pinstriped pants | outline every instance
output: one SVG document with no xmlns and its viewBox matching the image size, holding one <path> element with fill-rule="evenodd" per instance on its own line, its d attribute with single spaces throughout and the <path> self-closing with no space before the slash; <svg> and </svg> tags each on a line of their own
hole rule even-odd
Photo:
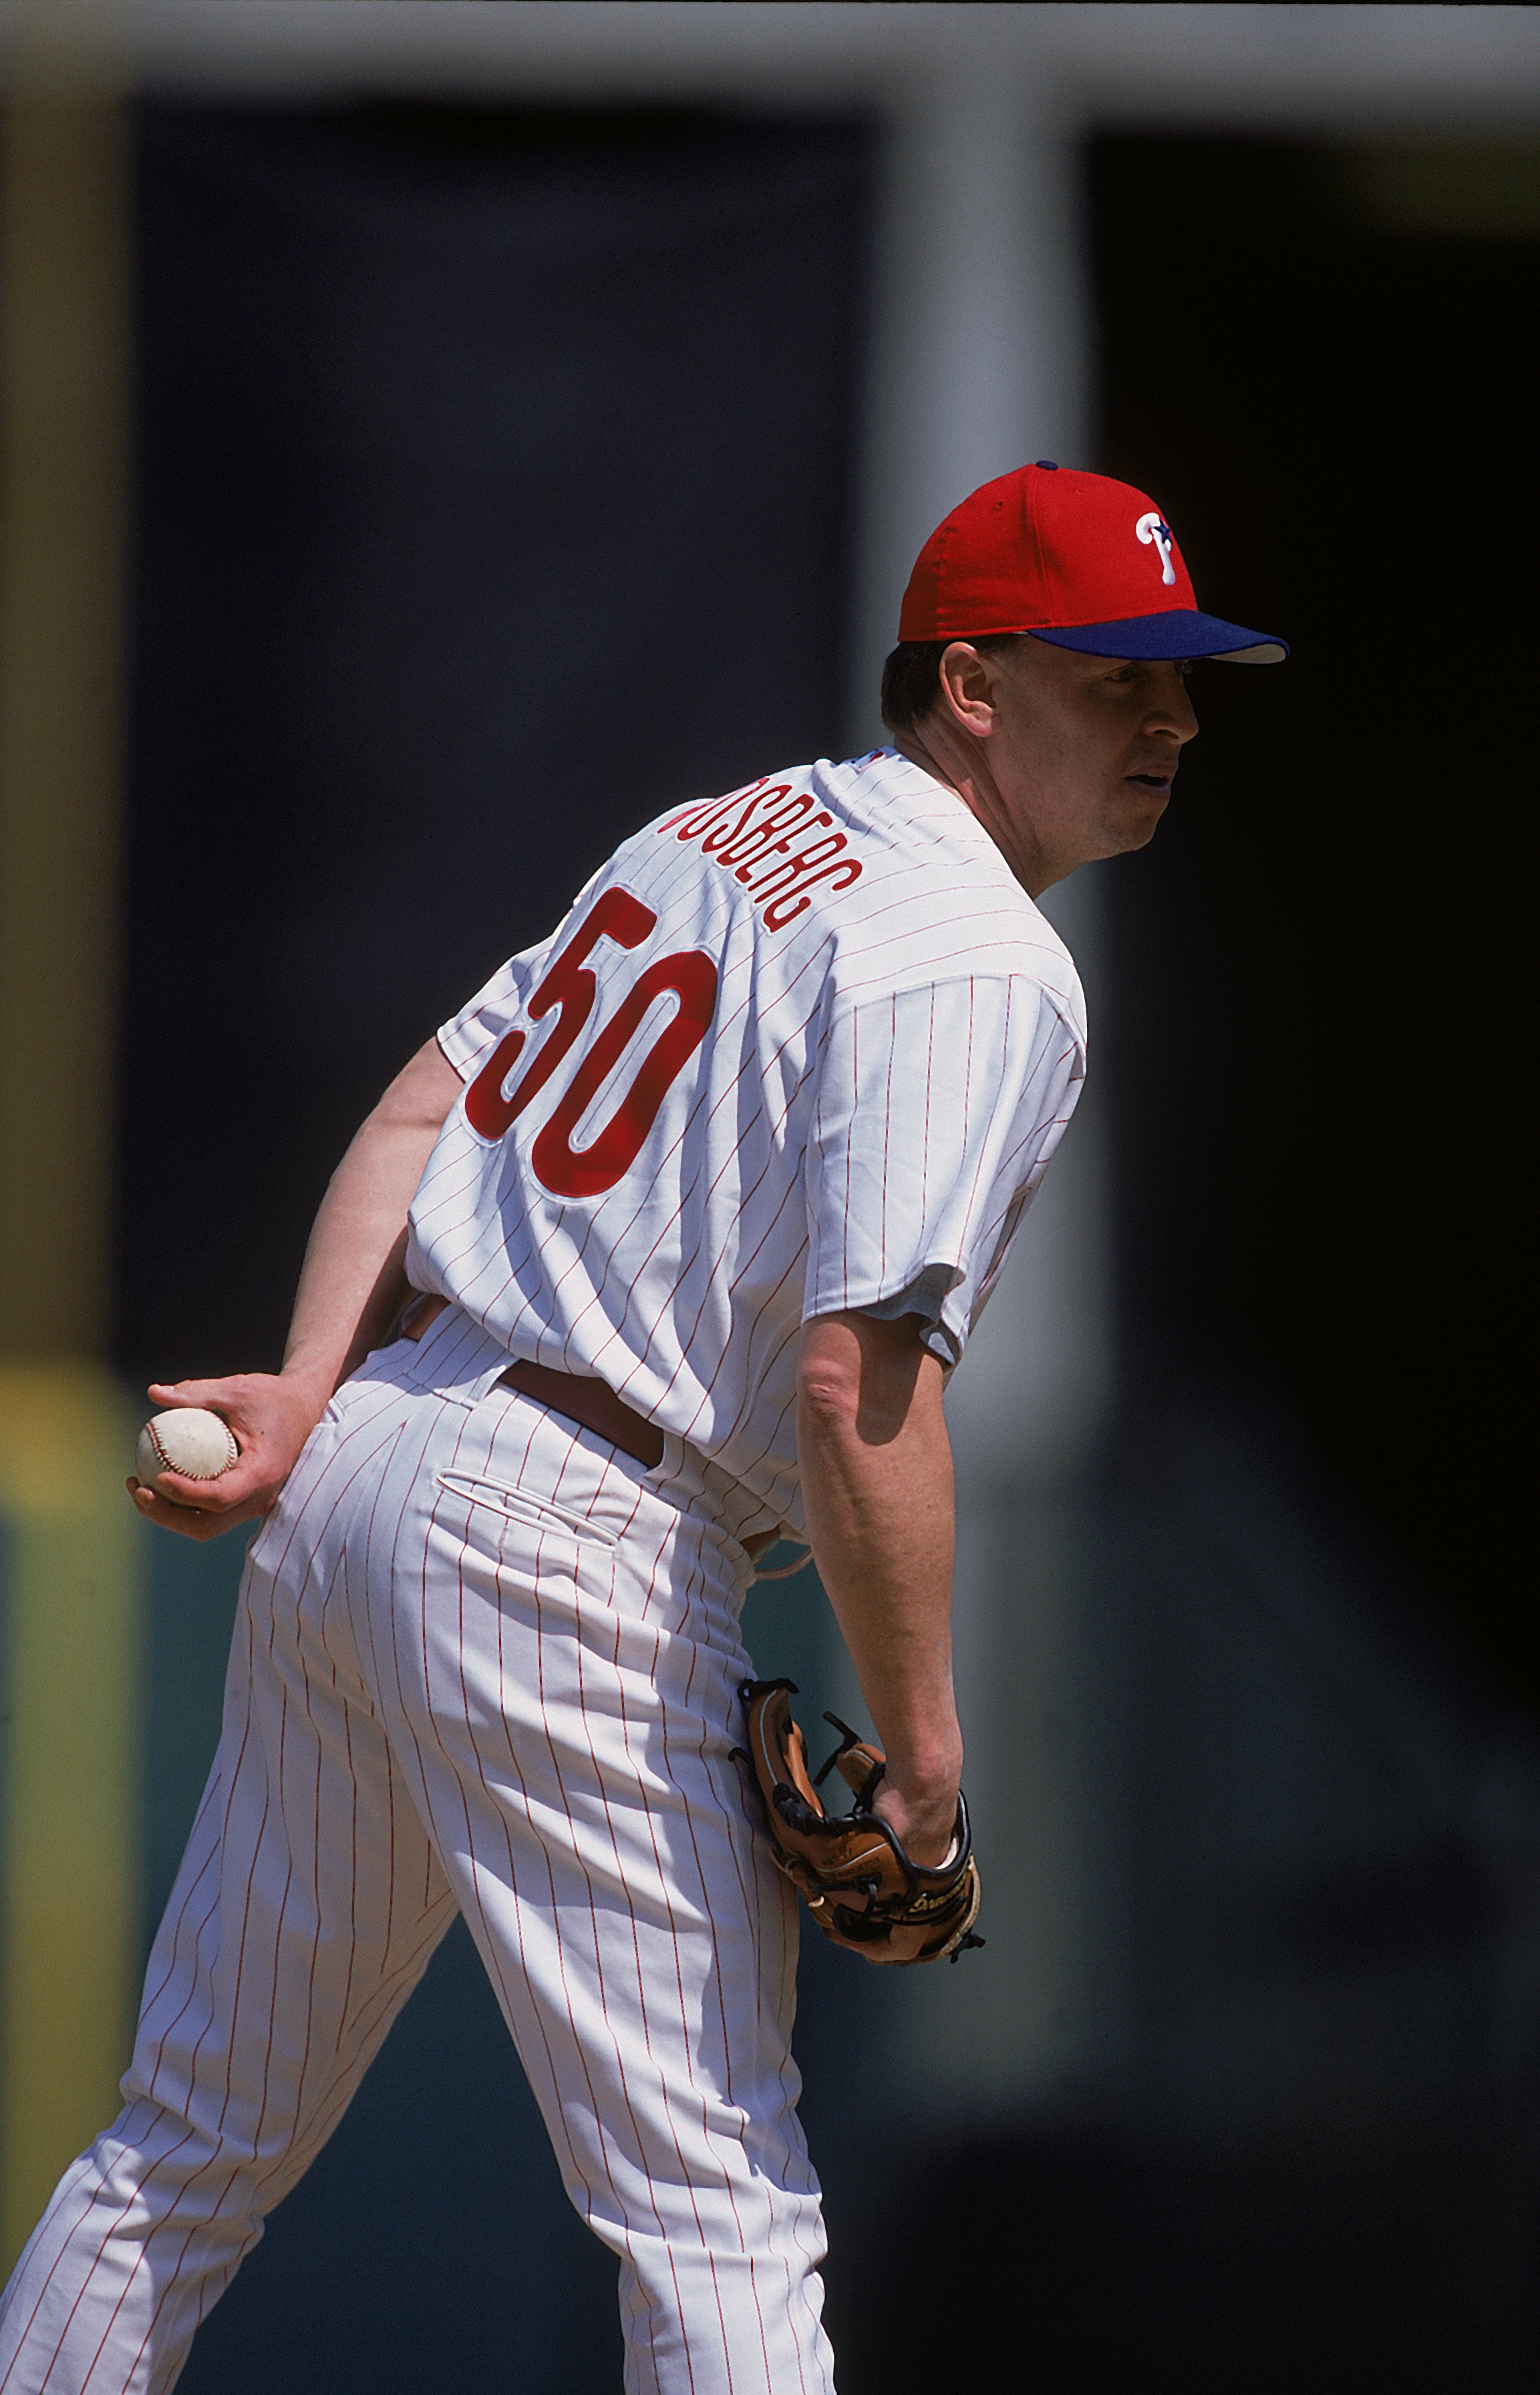
<svg viewBox="0 0 1540 2395">
<path fill-rule="evenodd" d="M 542 2111 L 572 2203 L 618 2256 L 628 2395 L 824 2395 L 833 2384 L 817 2267 L 823 2250 L 818 2191 L 794 2108 L 800 2083 L 789 2052 L 796 1953 L 795 1902 L 748 1825 L 733 1762 L 737 1683 L 749 1667 L 736 1622 L 749 1568 L 699 1460 L 674 1441 L 655 1473 L 512 1392 L 493 1387 L 485 1354 L 456 1378 L 438 1331 L 418 1350 L 382 1350 L 335 1399 L 253 1547 L 242 1589 L 218 1753 L 151 1961 L 124 2111 L 65 2176 L 16 2270 L 0 2316 L 0 2390 L 19 2395 L 162 2395 L 177 2379 L 197 2324 L 333 2128 L 457 1908 L 466 1915 Z"/>
</svg>

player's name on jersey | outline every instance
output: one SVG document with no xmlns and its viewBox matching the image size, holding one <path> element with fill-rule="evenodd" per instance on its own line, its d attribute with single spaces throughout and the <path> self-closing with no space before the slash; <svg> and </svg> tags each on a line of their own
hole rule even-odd
<svg viewBox="0 0 1540 2395">
<path fill-rule="evenodd" d="M 763 779 L 738 791 L 700 803 L 662 821 L 657 830 L 685 842 L 699 841 L 702 852 L 745 886 L 768 930 L 778 933 L 806 911 L 811 902 L 808 894 L 816 883 L 828 882 L 836 889 L 847 888 L 860 878 L 863 867 L 856 856 L 848 853 L 849 837 L 809 794 L 795 792 L 792 784 Z"/>
</svg>

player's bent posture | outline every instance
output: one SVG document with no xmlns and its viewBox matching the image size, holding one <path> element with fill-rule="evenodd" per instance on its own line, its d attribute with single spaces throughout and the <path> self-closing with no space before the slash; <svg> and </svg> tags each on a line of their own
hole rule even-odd
<svg viewBox="0 0 1540 2395">
<path fill-rule="evenodd" d="M 197 2324 L 332 2129 L 457 1909 L 467 1917 L 543 2112 L 572 2202 L 619 2257 L 628 2388 L 680 2395 L 813 2395 L 833 2386 L 822 2309 L 820 2197 L 794 2107 L 795 1899 L 748 1815 L 731 1752 L 742 1737 L 740 1609 L 758 1546 L 784 1524 L 806 1530 L 889 1763 L 875 1803 L 917 1863 L 941 1863 L 953 1841 L 962 1755 L 948 1651 L 954 1502 L 941 1396 L 1076 1099 L 1086 1049 L 1081 994 L 1070 957 L 1033 902 L 1074 867 L 1149 840 L 1194 723 L 1184 675 L 1197 655 L 1280 656 L 1282 645 L 1200 614 L 1170 531 L 1140 493 L 1042 464 L 987 484 L 941 525 L 915 566 L 883 695 L 895 748 L 789 770 L 653 822 L 619 848 L 547 942 L 510 961 L 396 1078 L 339 1164 L 309 1243 L 283 1372 L 155 1389 L 157 1403 L 215 1407 L 238 1434 L 241 1460 L 212 1489 L 166 1473 L 133 1499 L 148 1519 L 200 1539 L 260 1517 L 243 1584 L 218 1753 L 151 1961 L 123 2113 L 67 2173 L 14 2273 L 0 2325 L 0 2387 L 10 2395 L 159 2395 L 175 2382 Z"/>
</svg>

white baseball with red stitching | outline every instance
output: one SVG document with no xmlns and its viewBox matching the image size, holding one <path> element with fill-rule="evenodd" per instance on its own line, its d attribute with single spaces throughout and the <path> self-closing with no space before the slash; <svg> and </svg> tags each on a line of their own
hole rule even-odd
<svg viewBox="0 0 1540 2395">
<path fill-rule="evenodd" d="M 219 1476 L 238 1461 L 240 1449 L 225 1420 L 206 1409 L 178 1408 L 156 1414 L 143 1426 L 135 1448 L 134 1475 L 144 1485 L 152 1484 L 158 1472 L 168 1469 L 196 1480 L 210 1480 Z"/>
</svg>

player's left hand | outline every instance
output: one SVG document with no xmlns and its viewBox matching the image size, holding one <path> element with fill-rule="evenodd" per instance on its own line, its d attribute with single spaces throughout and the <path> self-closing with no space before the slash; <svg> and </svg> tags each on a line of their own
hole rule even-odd
<svg viewBox="0 0 1540 2395">
<path fill-rule="evenodd" d="M 169 1470 L 158 1474 L 152 1488 L 131 1476 L 125 1484 L 141 1516 L 182 1536 L 204 1542 L 243 1523 L 266 1515 L 273 1506 L 330 1395 L 296 1375 L 252 1374 L 151 1386 L 148 1394 L 158 1409 L 197 1406 L 217 1413 L 228 1422 L 241 1450 L 237 1462 L 213 1480 L 196 1480 Z"/>
<path fill-rule="evenodd" d="M 872 1801 L 872 1811 L 888 1822 L 911 1860 L 928 1868 L 940 1868 L 954 1852 L 960 1788 L 954 1779 L 942 1792 L 913 1795 L 901 1788 L 890 1776 L 884 1780 Z"/>
<path fill-rule="evenodd" d="M 900 1819 L 933 1848 L 939 1840 L 921 1806 L 906 1805 L 895 1790 L 883 1804 L 887 1758 L 832 1714 L 825 1716 L 841 1733 L 841 1743 L 814 1780 L 809 1773 L 805 1739 L 789 1708 L 795 1684 L 783 1679 L 742 1683 L 748 1748 L 737 1751 L 780 1871 L 801 1891 L 813 1919 L 831 1940 L 878 1965 L 908 1965 L 950 1956 L 983 1942 L 972 1932 L 981 1896 L 965 1806 L 958 1793 L 941 1856 L 924 1860 L 905 1846 L 895 1823 Z M 836 1769 L 856 1800 L 849 1814 L 827 1814 L 817 1788 L 830 1769 Z"/>
</svg>

